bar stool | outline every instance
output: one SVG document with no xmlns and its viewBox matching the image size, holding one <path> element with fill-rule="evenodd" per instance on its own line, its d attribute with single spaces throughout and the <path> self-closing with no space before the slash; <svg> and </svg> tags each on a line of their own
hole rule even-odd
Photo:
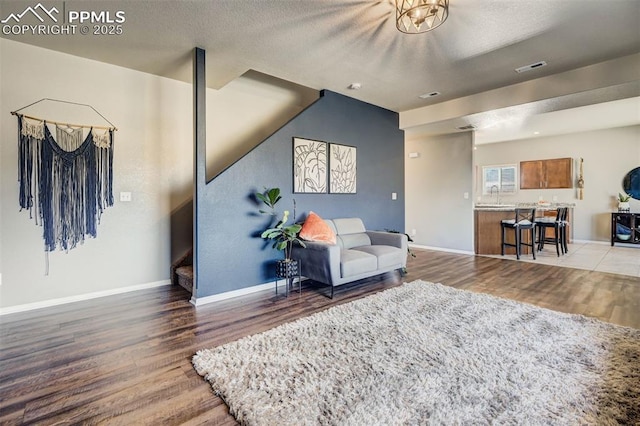
<svg viewBox="0 0 640 426">
<path fill-rule="evenodd" d="M 562 243 L 564 250 L 565 255 L 568 251 L 568 236 L 567 232 L 569 227 L 569 223 L 568 219 L 570 210 L 568 209 L 570 208 L 565 208 L 566 210 L 564 214 L 564 216 L 561 221 L 562 223 L 562 229 L 561 227 L 562 233 Z"/>
<path fill-rule="evenodd" d="M 567 242 L 566 229 L 568 208 L 558 208 L 555 219 L 550 217 L 535 218 L 535 223 L 538 230 L 538 251 L 541 251 L 544 247 L 544 242 L 554 243 L 556 248 L 557 256 L 560 256 L 560 251 L 564 255 L 567 251 Z M 554 228 L 554 237 L 546 237 L 546 228 Z"/>
<path fill-rule="evenodd" d="M 516 256 L 519 261 L 520 257 L 521 251 L 521 246 L 526 246 L 531 247 L 534 261 L 536 259 L 535 238 L 535 208 L 515 208 L 515 219 L 504 219 L 501 221 L 502 237 L 501 253 L 504 257 L 504 250 L 505 246 L 511 247 L 515 247 L 516 251 Z M 515 232 L 515 244 L 507 243 L 506 240 L 506 229 L 513 229 Z M 530 243 L 522 242 L 522 231 L 530 230 Z"/>
</svg>

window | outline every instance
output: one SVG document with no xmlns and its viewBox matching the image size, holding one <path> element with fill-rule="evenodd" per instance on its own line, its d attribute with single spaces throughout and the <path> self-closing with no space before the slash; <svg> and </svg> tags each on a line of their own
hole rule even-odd
<svg viewBox="0 0 640 426">
<path fill-rule="evenodd" d="M 503 165 L 501 166 L 483 166 L 483 189 L 482 193 L 485 195 L 491 194 L 492 190 L 495 194 L 497 190 L 500 194 L 511 193 L 515 193 L 517 188 L 517 182 L 516 177 L 517 165 Z"/>
</svg>

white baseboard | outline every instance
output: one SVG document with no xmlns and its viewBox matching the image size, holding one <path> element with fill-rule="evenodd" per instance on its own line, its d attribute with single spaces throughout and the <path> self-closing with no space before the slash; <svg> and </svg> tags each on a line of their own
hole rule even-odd
<svg viewBox="0 0 640 426">
<path fill-rule="evenodd" d="M 409 247 L 413 248 L 430 250 L 447 252 L 459 254 L 471 255 L 475 255 L 475 251 L 470 251 L 454 249 L 438 247 L 420 245 L 416 244 L 409 244 Z"/>
<path fill-rule="evenodd" d="M 48 300 L 25 304 L 1 308 L 0 309 L 0 316 L 14 313 L 23 312 L 66 304 L 75 302 L 82 301 L 119 294 L 140 290 L 153 288 L 172 284 L 170 280 L 163 280 L 154 282 L 102 291 Z"/>
<path fill-rule="evenodd" d="M 575 239 L 571 240 L 570 244 L 591 244 L 606 245 L 610 245 L 610 241 L 602 241 L 588 240 L 584 240 Z"/>
<path fill-rule="evenodd" d="M 225 300 L 250 294 L 270 289 L 274 291 L 275 281 L 270 282 L 240 289 L 218 294 L 198 298 L 192 297 L 190 301 L 196 307 L 211 303 Z M 282 279 L 277 281 L 278 287 L 286 285 L 286 280 Z M 303 282 L 305 279 L 303 276 Z"/>
</svg>

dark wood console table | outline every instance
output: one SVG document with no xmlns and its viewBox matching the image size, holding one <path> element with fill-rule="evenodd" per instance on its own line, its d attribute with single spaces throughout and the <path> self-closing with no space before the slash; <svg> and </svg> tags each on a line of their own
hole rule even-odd
<svg viewBox="0 0 640 426">
<path fill-rule="evenodd" d="M 640 244 L 640 213 L 630 213 L 614 212 L 611 216 L 611 246 L 614 246 L 615 242 L 631 244 Z"/>
</svg>

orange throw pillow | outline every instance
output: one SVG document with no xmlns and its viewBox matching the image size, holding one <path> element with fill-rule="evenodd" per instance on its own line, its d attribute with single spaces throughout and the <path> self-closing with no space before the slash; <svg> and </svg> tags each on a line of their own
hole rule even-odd
<svg viewBox="0 0 640 426">
<path fill-rule="evenodd" d="M 299 237 L 307 241 L 328 242 L 326 243 L 336 244 L 336 235 L 323 219 L 315 213 L 311 211 L 307 217 L 303 225 L 299 234 Z"/>
</svg>

